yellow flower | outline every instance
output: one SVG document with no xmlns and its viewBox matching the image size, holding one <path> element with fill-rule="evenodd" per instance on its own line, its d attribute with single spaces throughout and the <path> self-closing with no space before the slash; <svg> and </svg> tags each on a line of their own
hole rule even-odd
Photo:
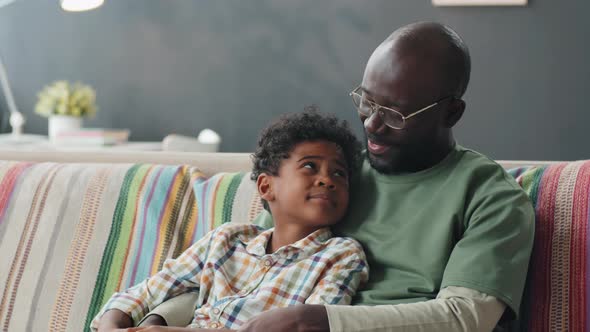
<svg viewBox="0 0 590 332">
<path fill-rule="evenodd" d="M 38 94 L 38 100 L 35 108 L 35 112 L 44 116 L 59 115 L 63 115 L 81 117 L 94 115 L 97 109 L 96 104 L 96 95 L 94 89 L 90 86 L 79 83 L 70 84 L 69 82 L 62 80 L 56 81 L 49 85 L 44 87 Z"/>
</svg>

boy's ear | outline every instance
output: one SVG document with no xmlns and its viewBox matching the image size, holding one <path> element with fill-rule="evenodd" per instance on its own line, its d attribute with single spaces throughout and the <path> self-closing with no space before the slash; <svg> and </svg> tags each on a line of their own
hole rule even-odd
<svg viewBox="0 0 590 332">
<path fill-rule="evenodd" d="M 261 198 L 269 202 L 274 200 L 274 196 L 272 184 L 273 177 L 265 173 L 261 173 L 258 177 L 257 180 L 257 186 L 258 192 Z"/>
</svg>

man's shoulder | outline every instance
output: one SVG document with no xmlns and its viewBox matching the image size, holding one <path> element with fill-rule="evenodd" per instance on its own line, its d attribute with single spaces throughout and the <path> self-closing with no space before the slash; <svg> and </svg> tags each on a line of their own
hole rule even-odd
<svg viewBox="0 0 590 332">
<path fill-rule="evenodd" d="M 500 165 L 491 158 L 484 154 L 473 149 L 469 148 L 460 145 L 456 145 L 455 149 L 458 154 L 462 157 L 459 159 L 461 164 L 472 165 L 474 167 L 488 167 L 491 169 L 503 169 L 501 165 Z"/>
<path fill-rule="evenodd" d="M 500 165 L 495 161 L 488 157 L 480 153 L 473 150 L 463 148 L 465 152 L 465 157 L 470 165 L 470 182 L 469 189 L 465 194 L 466 201 L 465 210 L 466 215 L 471 217 L 464 220 L 470 223 L 479 217 L 483 220 L 498 219 L 502 219 L 502 215 L 511 221 L 505 225 L 506 229 L 516 228 L 526 225 L 534 224 L 534 212 L 530 198 L 512 176 Z"/>
<path fill-rule="evenodd" d="M 488 190 L 488 186 L 494 186 L 505 187 L 513 190 L 519 194 L 523 192 L 520 186 L 516 182 L 501 165 L 489 157 L 472 149 L 459 146 L 457 148 L 462 154 L 460 167 L 471 173 L 470 175 L 473 180 L 478 183 L 483 190 Z"/>
</svg>

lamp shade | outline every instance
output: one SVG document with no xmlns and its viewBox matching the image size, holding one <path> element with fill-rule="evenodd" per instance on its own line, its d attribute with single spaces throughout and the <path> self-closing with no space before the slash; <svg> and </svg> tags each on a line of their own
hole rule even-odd
<svg viewBox="0 0 590 332">
<path fill-rule="evenodd" d="M 0 7 L 2 7 L 11 3 L 15 1 L 16 0 L 0 0 Z"/>
<path fill-rule="evenodd" d="M 83 11 L 95 9 L 103 4 L 104 0 L 60 0 L 60 3 L 63 10 L 70 11 Z"/>
</svg>

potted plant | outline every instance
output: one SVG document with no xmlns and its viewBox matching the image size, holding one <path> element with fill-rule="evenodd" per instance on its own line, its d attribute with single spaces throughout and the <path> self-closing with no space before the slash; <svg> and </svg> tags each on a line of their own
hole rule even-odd
<svg viewBox="0 0 590 332">
<path fill-rule="evenodd" d="M 96 95 L 94 89 L 87 85 L 80 83 L 71 83 L 62 80 L 53 82 L 49 85 L 44 87 L 38 95 L 38 101 L 35 107 L 36 113 L 49 118 L 48 134 L 50 139 L 54 139 L 60 131 L 81 129 L 82 125 L 82 118 L 92 116 L 97 112 L 96 101 Z"/>
</svg>

